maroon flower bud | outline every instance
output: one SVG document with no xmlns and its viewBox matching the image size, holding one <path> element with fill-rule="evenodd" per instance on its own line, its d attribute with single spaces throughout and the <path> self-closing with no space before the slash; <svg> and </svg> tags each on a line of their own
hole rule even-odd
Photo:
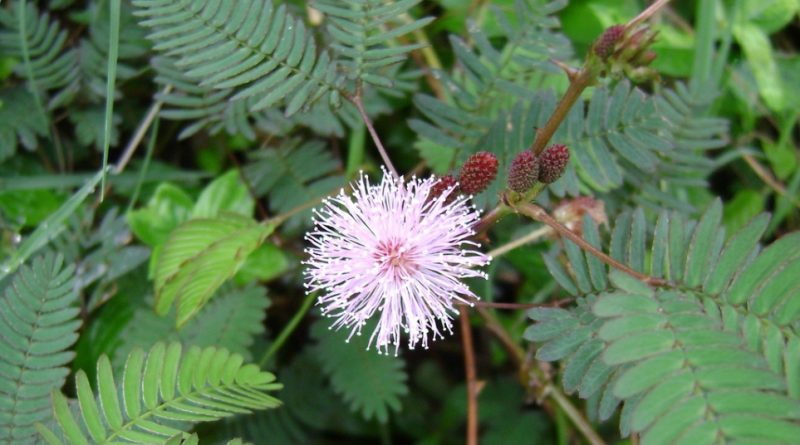
<svg viewBox="0 0 800 445">
<path fill-rule="evenodd" d="M 476 194 L 481 192 L 487 188 L 496 177 L 498 168 L 498 161 L 494 154 L 487 152 L 478 152 L 467 159 L 462 168 L 459 180 L 462 191 L 467 194 Z"/>
<path fill-rule="evenodd" d="M 431 188 L 429 195 L 429 199 L 434 199 L 443 194 L 449 191 L 449 195 L 446 199 L 449 203 L 455 196 L 457 189 L 457 182 L 455 178 L 451 175 L 445 175 L 437 180 Z"/>
<path fill-rule="evenodd" d="M 623 37 L 626 29 L 624 25 L 615 25 L 606 29 L 602 35 L 594 42 L 594 51 L 597 56 L 604 60 L 611 56 L 614 52 L 615 46 L 619 40 Z"/>
<path fill-rule="evenodd" d="M 553 183 L 563 175 L 569 160 L 569 151 L 566 145 L 560 144 L 553 144 L 545 149 L 539 156 L 539 176 L 538 180 L 543 183 L 548 184 Z"/>
<path fill-rule="evenodd" d="M 525 150 L 517 155 L 513 160 L 509 169 L 508 184 L 509 188 L 514 191 L 521 194 L 526 192 L 533 187 L 537 180 L 539 175 L 539 162 L 534 153 L 529 150 Z"/>
</svg>

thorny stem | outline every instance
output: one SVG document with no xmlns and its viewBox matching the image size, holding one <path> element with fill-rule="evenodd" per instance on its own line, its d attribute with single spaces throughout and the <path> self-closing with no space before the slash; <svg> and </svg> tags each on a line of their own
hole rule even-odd
<svg viewBox="0 0 800 445">
<path fill-rule="evenodd" d="M 310 291 L 306 296 L 300 307 L 289 322 L 280 333 L 261 358 L 258 365 L 263 368 L 282 346 L 291 334 L 296 328 L 311 306 L 316 297 L 316 293 Z"/>
<path fill-rule="evenodd" d="M 608 265 L 622 271 L 647 284 L 654 286 L 663 286 L 667 284 L 665 280 L 640 273 L 612 258 L 590 244 L 581 237 L 560 223 L 542 208 L 532 203 L 522 203 L 514 207 L 518 212 L 535 220 L 543 223 L 555 230 L 556 232 L 572 241 L 584 250 L 590 253 Z"/>
<path fill-rule="evenodd" d="M 393 165 L 379 137 L 374 128 L 372 123 L 365 110 L 363 104 L 361 97 L 360 87 L 356 94 L 351 99 L 356 106 L 379 152 L 384 163 L 392 174 L 394 178 L 399 178 L 399 174 Z"/>
<path fill-rule="evenodd" d="M 463 305 L 459 307 L 460 319 L 460 323 L 462 334 L 462 343 L 464 351 L 465 373 L 466 371 L 468 405 L 467 408 L 467 420 L 466 445 L 478 445 L 478 403 L 477 399 L 478 387 L 477 377 L 474 353 L 474 348 L 467 307 Z"/>
</svg>

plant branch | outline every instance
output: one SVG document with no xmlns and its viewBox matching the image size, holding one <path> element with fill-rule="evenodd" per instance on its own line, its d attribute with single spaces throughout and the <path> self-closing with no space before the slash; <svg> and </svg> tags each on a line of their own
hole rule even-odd
<svg viewBox="0 0 800 445">
<path fill-rule="evenodd" d="M 362 119 L 364 122 L 379 152 L 384 163 L 392 174 L 394 178 L 399 178 L 399 174 L 393 165 L 379 137 L 374 128 L 372 123 L 365 110 L 361 97 L 360 88 L 355 95 L 351 99 L 356 106 Z"/>
<path fill-rule="evenodd" d="M 561 392 L 559 388 L 552 384 L 547 372 L 536 365 L 528 369 L 525 358 L 525 352 L 510 336 L 502 325 L 491 312 L 481 307 L 476 307 L 477 311 L 483 319 L 487 328 L 500 342 L 508 352 L 512 361 L 520 371 L 519 377 L 525 387 L 529 387 L 529 373 L 534 373 L 535 381 L 540 383 L 541 389 L 541 398 L 552 398 L 577 428 L 592 445 L 604 445 L 604 442 L 594 430 L 591 425 L 565 395 Z"/>
<path fill-rule="evenodd" d="M 537 156 L 543 151 L 575 103 L 580 97 L 584 90 L 593 83 L 597 74 L 585 66 L 571 78 L 570 76 L 570 83 L 568 88 L 562 97 L 557 106 L 544 126 L 536 131 L 536 136 L 533 143 L 529 149 L 534 152 Z"/>
<path fill-rule="evenodd" d="M 323 195 L 308 201 L 293 208 L 285 212 L 272 217 L 265 222 L 271 223 L 277 226 L 281 224 L 293 216 L 317 205 L 330 195 Z"/>
<path fill-rule="evenodd" d="M 626 25 L 626 29 L 631 29 L 648 19 L 652 16 L 667 4 L 671 0 L 657 0 L 633 19 L 629 21 Z"/>
<path fill-rule="evenodd" d="M 463 305 L 459 307 L 460 319 L 460 323 L 462 334 L 462 341 L 464 352 L 464 357 L 467 385 L 467 395 L 468 399 L 467 412 L 467 422 L 466 445 L 478 445 L 478 405 L 477 398 L 478 386 L 474 353 L 474 348 L 467 307 Z"/>
<path fill-rule="evenodd" d="M 163 105 L 163 100 L 158 100 L 153 103 L 128 143 L 122 155 L 113 169 L 114 175 L 121 174 L 131 159 L 136 149 L 140 144 L 149 128 Z M 166 85 L 160 94 L 165 95 L 169 93 L 172 89 L 172 85 Z"/>
<path fill-rule="evenodd" d="M 518 212 L 533 219 L 543 223 L 550 227 L 563 236 L 569 239 L 579 246 L 610 266 L 622 271 L 652 286 L 663 286 L 667 284 L 665 280 L 643 274 L 619 262 L 593 246 L 582 238 L 560 223 L 542 208 L 532 203 L 522 203 L 514 207 Z"/>
<path fill-rule="evenodd" d="M 554 230 L 547 226 L 543 226 L 522 237 L 509 242 L 489 251 L 487 255 L 493 259 L 501 256 L 528 243 L 539 240 L 551 233 Z"/>
<path fill-rule="evenodd" d="M 529 309 L 539 307 L 559 307 L 570 303 L 575 300 L 572 298 L 563 298 L 565 299 L 556 300 L 544 303 L 517 303 L 495 302 L 487 302 L 478 300 L 472 303 L 475 306 L 485 308 L 506 309 L 510 309 L 514 310 L 519 309 Z"/>
<path fill-rule="evenodd" d="M 580 412 L 570 401 L 552 382 L 543 388 L 543 393 L 547 395 L 553 399 L 577 428 L 592 445 L 606 445 L 603 440 L 592 427 L 590 423 L 584 417 Z"/>
<path fill-rule="evenodd" d="M 796 207 L 800 208 L 800 202 L 794 197 L 789 194 L 785 186 L 776 179 L 767 168 L 762 165 L 751 155 L 744 155 L 744 158 L 747 163 L 760 179 L 761 179 L 774 191 L 785 198 Z"/>
<path fill-rule="evenodd" d="M 282 346 L 288 338 L 297 327 L 302 319 L 308 311 L 316 297 L 316 292 L 309 292 L 306 296 L 300 307 L 289 322 L 283 329 L 275 340 L 266 351 L 259 361 L 259 367 L 263 368 Z"/>
</svg>

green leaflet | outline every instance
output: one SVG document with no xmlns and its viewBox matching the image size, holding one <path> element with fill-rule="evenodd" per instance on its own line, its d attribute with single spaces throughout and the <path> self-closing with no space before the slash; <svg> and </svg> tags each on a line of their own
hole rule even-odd
<svg viewBox="0 0 800 445">
<path fill-rule="evenodd" d="M 580 396 L 589 398 L 589 413 L 601 419 L 610 416 L 619 398 L 625 402 L 620 424 L 623 434 L 639 432 L 644 444 L 679 443 L 694 444 L 711 443 L 718 437 L 766 442 L 783 441 L 800 430 L 796 423 L 800 405 L 797 395 L 800 379 L 795 363 L 800 339 L 787 324 L 796 321 L 800 315 L 792 295 L 796 295 L 800 258 L 792 248 L 800 239 L 796 234 L 788 234 L 761 252 L 757 243 L 770 218 L 760 215 L 725 241 L 725 229 L 720 227 L 721 205 L 716 201 L 697 223 L 683 219 L 677 214 L 660 214 L 652 238 L 650 263 L 640 261 L 648 240 L 646 224 L 634 224 L 624 213 L 612 230 L 610 251 L 620 261 L 655 275 L 667 271 L 668 284 L 662 288 L 652 288 L 622 272 L 612 269 L 608 274 L 611 290 L 594 289 L 573 311 L 534 309 L 529 315 L 538 322 L 526 330 L 526 339 L 543 342 L 536 355 L 543 360 L 564 360 L 563 384 L 567 391 L 578 390 Z M 568 252 L 562 258 L 569 264 L 563 267 L 555 256 L 551 256 L 549 270 L 558 272 L 557 281 L 573 292 L 592 278 L 584 265 L 588 252 Z M 596 246 L 601 238 L 584 228 Z"/>
<path fill-rule="evenodd" d="M 5 291 L 0 302 L 0 392 L 0 443 L 11 444 L 25 444 L 33 442 L 36 422 L 46 421 L 51 415 L 48 393 L 62 386 L 70 370 L 66 366 L 75 356 L 69 349 L 78 338 L 77 331 L 81 324 L 78 308 L 73 305 L 79 297 L 75 290 L 74 267 L 63 265 L 63 256 L 46 255 L 21 268 Z"/>
<path fill-rule="evenodd" d="M 331 61 L 326 51 L 317 54 L 314 38 L 307 33 L 304 22 L 288 14 L 286 4 L 276 7 L 268 0 L 224 3 L 221 8 L 216 2 L 182 0 L 176 3 L 168 0 L 135 0 L 134 4 L 141 25 L 154 30 L 148 37 L 155 42 L 155 49 L 176 57 L 174 64 L 177 72 L 170 76 L 174 79 L 184 76 L 195 84 L 188 87 L 209 87 L 242 104 L 250 111 L 262 110 L 280 101 L 288 100 L 287 115 L 309 107 L 319 98 L 340 89 L 337 83 L 337 63 Z"/>
<path fill-rule="evenodd" d="M 111 358 L 116 370 L 121 367 L 129 352 L 138 347 L 146 349 L 160 341 L 180 341 L 183 345 L 204 347 L 215 346 L 224 348 L 241 355 L 247 360 L 252 360 L 250 348 L 257 337 L 264 332 L 264 320 L 270 301 L 267 297 L 265 288 L 250 284 L 242 289 L 227 285 L 221 287 L 211 301 L 200 309 L 196 316 L 189 320 L 178 330 L 171 316 L 161 317 L 154 312 L 149 297 L 140 307 L 136 308 L 131 319 L 125 326 L 120 336 L 122 343 Z"/>
<path fill-rule="evenodd" d="M 404 0 L 388 3 L 379 0 L 345 3 L 332 0 L 314 0 L 311 5 L 327 16 L 327 29 L 335 42 L 332 47 L 336 53 L 342 56 L 341 63 L 345 69 L 349 78 L 383 87 L 391 88 L 394 84 L 392 73 L 387 71 L 386 67 L 406 60 L 408 53 L 424 46 L 419 44 L 398 46 L 393 44 L 393 40 L 419 29 L 433 21 L 433 16 L 404 22 L 401 17 L 421 0 Z"/>
<path fill-rule="evenodd" d="M 387 422 L 391 411 L 398 411 L 400 407 L 400 397 L 408 392 L 406 374 L 403 360 L 394 356 L 380 354 L 374 350 L 367 350 L 367 343 L 371 329 L 368 324 L 362 335 L 354 335 L 347 341 L 350 333 L 342 330 L 334 331 L 329 329 L 326 320 L 319 320 L 312 327 L 311 336 L 318 342 L 314 351 L 324 371 L 330 379 L 335 392 L 339 393 L 350 406 L 352 411 L 358 411 L 367 420 L 374 418 L 383 423 Z"/>
<path fill-rule="evenodd" d="M 142 443 L 159 444 L 175 443 L 174 436 L 184 437 L 181 429 L 187 429 L 194 423 L 211 421 L 239 414 L 278 407 L 281 403 L 268 393 L 281 388 L 272 374 L 260 370 L 253 364 L 244 364 L 243 358 L 224 349 L 193 347 L 184 352 L 179 343 L 157 343 L 147 353 L 137 348 L 129 355 L 119 387 L 115 381 L 110 361 L 105 355 L 97 363 L 97 391 L 93 392 L 84 371 L 78 371 L 75 385 L 81 415 L 76 419 L 65 396 L 56 390 L 52 394 L 55 417 L 64 439 L 69 444 L 101 444 L 118 443 L 123 440 Z M 44 425 L 38 424 L 38 429 L 46 443 L 53 445 L 66 443 Z"/>
<path fill-rule="evenodd" d="M 155 306 L 156 312 L 162 315 L 166 314 L 173 303 L 177 304 L 177 326 L 183 325 L 205 305 L 217 289 L 241 267 L 249 254 L 258 247 L 275 227 L 258 224 L 249 218 L 234 214 L 225 214 L 213 219 L 198 219 L 190 220 L 174 230 L 162 249 L 154 279 L 156 301 Z"/>
</svg>

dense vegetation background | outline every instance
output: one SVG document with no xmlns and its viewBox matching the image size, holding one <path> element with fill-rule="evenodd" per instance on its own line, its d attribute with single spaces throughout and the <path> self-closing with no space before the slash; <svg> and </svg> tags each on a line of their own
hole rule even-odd
<svg viewBox="0 0 800 445">
<path fill-rule="evenodd" d="M 666 443 L 798 443 L 800 436 L 800 235 L 800 175 L 797 125 L 800 114 L 800 59 L 797 50 L 799 0 L 673 0 L 630 28 L 609 57 L 598 57 L 596 41 L 611 25 L 629 23 L 650 4 L 640 0 L 329 0 L 303 1 L 0 0 L 0 443 L 234 443 L 234 437 L 257 444 L 397 444 Z M 487 304 L 469 309 L 471 340 L 463 343 L 464 329 L 422 348 L 386 356 L 366 349 L 366 338 L 330 330 L 303 286 L 304 234 L 311 226 L 311 208 L 358 177 L 362 170 L 377 180 L 383 163 L 365 121 L 371 122 L 400 174 L 456 174 L 469 155 L 486 150 L 499 160 L 499 177 L 472 201 L 487 214 L 500 203 L 512 158 L 529 147 L 569 91 L 580 94 L 548 142 L 568 145 L 571 157 L 563 177 L 536 195 L 536 203 L 558 222 L 516 208 L 482 235 L 483 250 L 494 255 L 486 280 L 468 280 L 472 290 Z M 603 259 L 567 239 L 553 224 L 571 229 L 606 255 Z M 594 69 L 589 87 L 575 90 L 576 74 Z M 653 42 L 636 33 L 644 26 L 657 33 Z"/>
</svg>

